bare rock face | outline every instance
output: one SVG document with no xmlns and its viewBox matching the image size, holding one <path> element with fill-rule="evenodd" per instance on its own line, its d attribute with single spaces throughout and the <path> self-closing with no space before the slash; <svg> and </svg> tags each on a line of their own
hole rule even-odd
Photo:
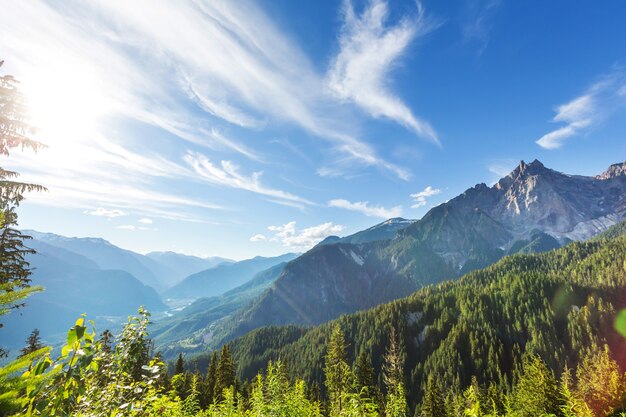
<svg viewBox="0 0 626 417">
<path fill-rule="evenodd" d="M 536 160 L 529 164 L 521 162 L 520 166 L 494 186 L 494 190 L 503 193 L 498 202 L 490 211 L 491 216 L 511 231 L 515 238 L 523 237 L 533 230 L 538 229 L 561 240 L 566 239 L 587 239 L 605 230 L 622 219 L 626 210 L 626 176 L 623 175 L 626 164 L 614 164 L 604 174 L 594 177 L 568 175 L 546 168 Z"/>
<path fill-rule="evenodd" d="M 612 164 L 605 172 L 595 177 L 598 179 L 604 180 L 617 177 L 626 175 L 626 162 L 622 163 Z"/>
</svg>

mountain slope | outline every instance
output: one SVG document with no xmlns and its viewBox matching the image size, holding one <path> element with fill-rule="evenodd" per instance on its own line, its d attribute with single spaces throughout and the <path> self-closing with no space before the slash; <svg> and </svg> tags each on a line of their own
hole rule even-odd
<svg viewBox="0 0 626 417">
<path fill-rule="evenodd" d="M 28 298 L 28 307 L 6 317 L 4 323 L 2 344 L 14 348 L 21 345 L 32 329 L 38 327 L 45 341 L 54 343 L 59 341 L 67 330 L 66 325 L 84 313 L 88 313 L 91 319 L 95 317 L 99 330 L 115 325 L 116 317 L 123 319 L 136 312 L 138 307 L 142 305 L 152 311 L 160 311 L 166 308 L 153 288 L 145 285 L 127 272 L 119 270 L 98 270 L 93 262 L 77 254 L 34 240 L 27 243 L 39 252 L 27 258 L 33 269 L 32 284 L 45 286 L 45 290 Z"/>
<path fill-rule="evenodd" d="M 421 219 L 397 231 L 395 239 L 352 245 L 340 242 L 316 247 L 288 265 L 276 283 L 253 303 L 212 330 L 210 344 L 216 346 L 255 328 L 271 325 L 296 324 L 318 324 L 343 314 L 370 307 L 408 294 L 422 286 L 458 276 L 494 263 L 510 251 L 532 252 L 548 250 L 573 240 L 590 238 L 623 219 L 626 212 L 626 176 L 614 174 L 604 178 L 566 175 L 546 168 L 537 160 L 527 165 L 523 160 L 516 169 L 492 187 L 481 184 L 469 189 L 457 197 L 432 209 Z"/>
<path fill-rule="evenodd" d="M 165 266 L 170 270 L 176 272 L 169 284 L 173 286 L 189 275 L 208 269 L 223 263 L 234 263 L 235 261 L 226 258 L 214 257 L 203 258 L 172 252 L 150 252 L 145 256 Z"/>
<path fill-rule="evenodd" d="M 269 287 L 280 275 L 287 264 L 285 261 L 256 274 L 250 281 L 219 296 L 200 298 L 182 310 L 167 318 L 156 320 L 151 330 L 151 335 L 154 339 L 158 349 L 166 358 L 186 350 L 191 351 L 202 346 L 205 341 L 206 329 L 210 329 L 215 323 L 245 306 Z"/>
<path fill-rule="evenodd" d="M 539 355 L 558 375 L 566 364 L 571 366 L 579 361 L 586 348 L 608 344 L 616 359 L 624 366 L 626 361 L 621 353 L 626 347 L 626 342 L 613 328 L 616 311 L 625 307 L 626 275 L 626 235 L 583 242 L 574 242 L 566 247 L 542 254 L 510 256 L 485 269 L 473 272 L 458 280 L 424 288 L 408 297 L 362 312 L 342 317 L 332 322 L 306 329 L 292 327 L 269 327 L 256 330 L 232 342 L 231 349 L 239 364 L 239 374 L 247 379 L 251 378 L 271 360 L 281 359 L 292 373 L 320 385 L 326 345 L 334 325 L 339 324 L 345 333 L 350 363 L 364 350 L 371 357 L 377 374 L 381 368 L 381 359 L 388 344 L 389 326 L 395 326 L 404 347 L 405 376 L 413 400 L 419 398 L 428 377 L 432 376 L 444 387 L 465 387 L 475 375 L 480 383 L 490 381 L 505 387 L 511 381 L 524 353 L 531 352 Z M 193 364 L 203 370 L 208 358 L 207 353 L 196 358 Z"/>
<path fill-rule="evenodd" d="M 189 298 L 196 299 L 202 297 L 206 297 L 220 295 L 245 283 L 254 277 L 255 274 L 281 263 L 290 261 L 298 256 L 298 254 L 289 253 L 276 257 L 258 257 L 230 264 L 222 264 L 191 275 L 186 278 L 178 284 L 167 291 L 166 295 L 171 298 Z"/>
</svg>

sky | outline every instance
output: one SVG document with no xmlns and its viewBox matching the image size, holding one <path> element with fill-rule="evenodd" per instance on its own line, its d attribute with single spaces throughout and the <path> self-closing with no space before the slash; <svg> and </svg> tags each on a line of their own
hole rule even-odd
<svg viewBox="0 0 626 417">
<path fill-rule="evenodd" d="M 464 2 L 359 0 L 295 2 L 288 0 L 189 1 L 107 0 L 76 1 L 0 0 L 0 73 L 15 75 L 28 101 L 36 138 L 48 146 L 38 152 L 18 151 L 0 159 L 0 166 L 21 172 L 21 179 L 45 185 L 49 191 L 30 194 L 19 210 L 21 227 L 70 236 L 101 237 L 119 246 L 143 253 L 156 250 L 239 259 L 307 250 L 326 236 L 351 234 L 392 217 L 419 219 L 430 209 L 479 183 L 492 184 L 522 161 L 540 160 L 548 167 L 571 174 L 596 175 L 626 156 L 626 2 L 469 0 Z"/>
</svg>

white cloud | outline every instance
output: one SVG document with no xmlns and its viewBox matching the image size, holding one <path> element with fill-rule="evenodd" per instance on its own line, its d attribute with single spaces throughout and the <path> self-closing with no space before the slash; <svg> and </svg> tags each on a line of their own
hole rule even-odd
<svg viewBox="0 0 626 417">
<path fill-rule="evenodd" d="M 267 237 L 265 235 L 261 234 L 257 234 L 249 238 L 249 240 L 252 242 L 258 242 L 267 241 Z"/>
<path fill-rule="evenodd" d="M 404 17 L 394 26 L 386 26 L 389 12 L 387 2 L 383 0 L 371 0 L 362 14 L 357 15 L 350 0 L 344 2 L 344 25 L 339 39 L 340 51 L 333 61 L 328 74 L 328 86 L 335 95 L 342 100 L 353 102 L 374 117 L 391 119 L 414 131 L 419 136 L 438 143 L 437 134 L 427 122 L 417 118 L 407 106 L 388 89 L 390 71 L 414 39 L 431 31 L 435 27 L 425 17 L 419 2 L 415 18 Z"/>
<path fill-rule="evenodd" d="M 429 185 L 424 190 L 417 193 L 412 194 L 409 196 L 413 199 L 414 203 L 410 208 L 419 208 L 425 206 L 427 203 L 427 198 L 437 195 L 441 193 L 441 189 L 436 189 Z"/>
<path fill-rule="evenodd" d="M 137 221 L 140 223 L 145 224 L 151 224 L 154 222 L 149 218 L 143 218 Z"/>
<path fill-rule="evenodd" d="M 284 246 L 296 249 L 308 249 L 320 242 L 325 238 L 339 233 L 344 230 L 344 226 L 334 224 L 330 222 L 323 223 L 319 225 L 297 230 L 295 221 L 292 221 L 279 226 L 269 226 L 267 229 L 275 234 L 269 241 L 280 241 Z"/>
<path fill-rule="evenodd" d="M 402 214 L 402 207 L 398 206 L 388 209 L 379 205 L 371 206 L 370 207 L 369 202 L 353 202 L 343 199 L 335 199 L 328 202 L 329 207 L 335 207 L 358 212 L 370 217 L 377 217 L 385 219 L 396 217 L 400 217 Z"/>
<path fill-rule="evenodd" d="M 137 229 L 136 226 L 132 225 L 119 225 L 121 226 L 116 226 L 116 229 L 123 230 L 133 231 Z"/>
<path fill-rule="evenodd" d="M 122 210 L 116 209 L 107 209 L 100 207 L 94 210 L 86 210 L 85 209 L 84 214 L 89 214 L 89 215 L 106 217 L 111 218 L 120 217 L 126 215 Z"/>
<path fill-rule="evenodd" d="M 609 117 L 612 112 L 625 105 L 621 91 L 626 89 L 626 74 L 620 70 L 616 70 L 607 76 L 603 77 L 589 88 L 584 94 L 568 102 L 557 107 L 553 121 L 565 123 L 565 126 L 560 127 L 542 136 L 536 143 L 546 149 L 557 149 L 563 146 L 566 140 L 571 137 L 582 133 Z"/>
<path fill-rule="evenodd" d="M 270 188 L 261 184 L 260 179 L 263 172 L 254 172 L 249 176 L 239 173 L 239 167 L 230 161 L 221 160 L 220 166 L 215 165 L 204 155 L 197 153 L 189 153 L 183 158 L 203 180 L 213 184 L 244 190 L 266 196 L 288 201 L 304 204 L 312 204 L 312 202 L 303 198 L 284 191 Z"/>
</svg>

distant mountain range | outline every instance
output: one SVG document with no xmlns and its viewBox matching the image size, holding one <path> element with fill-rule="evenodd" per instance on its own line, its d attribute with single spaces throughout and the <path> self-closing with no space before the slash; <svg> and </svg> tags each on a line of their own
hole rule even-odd
<svg viewBox="0 0 626 417">
<path fill-rule="evenodd" d="M 188 276 L 193 274 L 216 266 L 222 264 L 231 264 L 236 262 L 234 260 L 216 256 L 212 257 L 202 258 L 169 251 L 165 252 L 151 252 L 146 254 L 147 257 L 165 266 L 175 273 L 168 281 L 169 286 L 175 285 Z"/>
<path fill-rule="evenodd" d="M 282 261 L 273 262 L 260 259 L 243 261 L 243 266 L 232 260 L 218 257 L 202 258 L 171 252 L 154 252 L 144 255 L 120 248 L 103 239 L 66 237 L 50 233 L 44 233 L 32 230 L 23 231 L 34 238 L 25 243 L 38 253 L 27 258 L 33 270 L 32 284 L 44 286 L 46 290 L 27 299 L 28 306 L 3 319 L 2 345 L 13 349 L 22 345 L 26 337 L 34 327 L 38 327 L 44 340 L 54 344 L 63 338 L 68 325 L 85 312 L 90 319 L 95 319 L 98 329 L 115 328 L 129 315 L 136 313 L 138 306 L 145 306 L 151 312 L 162 312 L 168 309 L 159 294 L 191 275 L 217 267 L 219 271 L 229 270 L 228 266 L 233 266 L 235 270 L 231 278 L 236 286 L 251 279 L 246 268 L 251 264 L 263 269 L 266 264 L 273 265 Z M 231 287 L 229 283 L 224 283 L 225 290 L 213 287 L 213 294 L 217 296 Z M 284 259 L 294 258 L 291 254 Z M 239 271 L 242 277 L 236 276 Z M 231 296 L 230 301 L 237 297 Z"/>
<path fill-rule="evenodd" d="M 179 283 L 165 292 L 165 295 L 170 298 L 194 298 L 215 296 L 226 292 L 246 283 L 254 277 L 258 273 L 281 263 L 290 261 L 296 258 L 300 254 L 292 253 L 288 253 L 277 257 L 258 257 L 233 263 L 221 264 L 209 269 L 198 272 L 187 277 Z"/>
<path fill-rule="evenodd" d="M 3 318 L 2 345 L 13 349 L 21 347 L 27 335 L 36 327 L 40 330 L 43 338 L 46 342 L 54 344 L 63 338 L 69 327 L 82 313 L 87 313 L 89 319 L 95 319 L 99 331 L 117 326 L 120 317 L 124 318 L 136 312 L 138 307 L 142 305 L 152 311 L 161 311 L 167 309 L 160 297 L 153 288 L 143 283 L 130 273 L 120 269 L 101 269 L 94 260 L 61 247 L 54 246 L 38 239 L 26 242 L 28 246 L 36 250 L 38 253 L 27 258 L 33 271 L 31 278 L 32 284 L 45 286 L 45 290 L 28 298 L 27 306 Z M 53 241 L 52 236 L 47 234 L 47 241 Z"/>
<path fill-rule="evenodd" d="M 440 282 L 492 264 L 507 254 L 549 251 L 573 240 L 589 239 L 624 219 L 626 211 L 626 163 L 613 165 L 600 175 L 589 177 L 564 174 L 547 168 L 537 160 L 528 164 L 522 161 L 512 172 L 492 186 L 478 184 L 455 198 L 432 209 L 420 220 L 394 218 L 347 237 L 330 236 L 303 255 L 291 253 L 271 258 L 258 257 L 238 262 L 222 258 L 201 258 L 168 252 L 155 252 L 143 255 L 119 248 L 102 239 L 67 237 L 27 230 L 35 239 L 29 244 L 39 253 L 29 259 L 36 268 L 32 283 L 46 286 L 47 290 L 29 300 L 29 307 L 6 323 L 7 345 L 21 344 L 36 322 L 42 329 L 42 336 L 60 334 L 77 315 L 86 312 L 91 316 L 98 316 L 102 324 L 113 323 L 109 317 L 131 315 L 140 304 L 156 312 L 168 310 L 163 301 L 192 303 L 180 311 L 166 312 L 167 317 L 158 319 L 153 333 L 159 347 L 172 354 L 182 347 L 191 351 L 218 346 L 253 329 L 273 325 L 297 324 L 316 325 L 344 314 L 366 309 L 407 295 L 426 285 Z M 55 318 L 43 324 L 34 316 Z"/>
<path fill-rule="evenodd" d="M 395 220 L 403 225 L 393 232 L 380 234 L 383 240 L 366 237 L 384 229 L 386 222 L 365 231 L 357 238 L 332 240 L 316 247 L 288 264 L 273 286 L 246 307 L 207 331 L 209 345 L 215 346 L 254 329 L 270 325 L 301 324 L 319 324 L 344 314 L 364 309 L 407 295 L 425 285 L 436 283 L 494 263 L 506 254 L 538 252 L 553 249 L 574 240 L 588 239 L 624 219 L 626 211 L 626 163 L 612 165 L 605 173 L 591 177 L 564 174 L 547 168 L 536 160 L 529 164 L 522 161 L 518 167 L 491 187 L 481 183 L 451 200 L 432 209 L 420 221 Z"/>
</svg>

